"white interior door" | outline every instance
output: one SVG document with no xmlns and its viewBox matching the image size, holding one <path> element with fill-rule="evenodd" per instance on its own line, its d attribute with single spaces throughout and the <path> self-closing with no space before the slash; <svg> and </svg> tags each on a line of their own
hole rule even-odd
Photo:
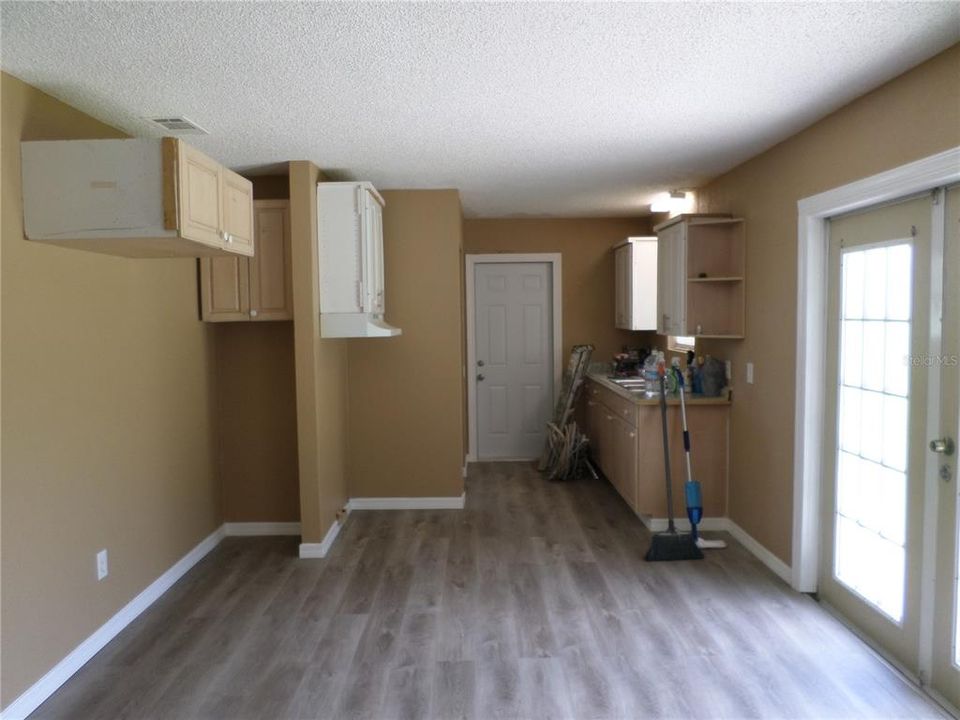
<svg viewBox="0 0 960 720">
<path fill-rule="evenodd" d="M 532 459 L 538 457 L 545 441 L 545 427 L 550 418 L 553 403 L 552 270 L 548 262 L 519 262 L 515 263 L 478 263 L 474 267 L 475 321 L 475 349 L 477 453 L 478 459 Z"/>
</svg>

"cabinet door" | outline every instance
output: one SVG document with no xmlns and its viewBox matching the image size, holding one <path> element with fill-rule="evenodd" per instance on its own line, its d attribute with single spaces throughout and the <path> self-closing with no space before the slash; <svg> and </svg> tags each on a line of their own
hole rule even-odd
<svg viewBox="0 0 960 720">
<path fill-rule="evenodd" d="M 637 486 L 638 482 L 637 473 L 637 434 L 635 429 L 624 421 L 616 419 L 616 448 L 617 488 L 623 498 L 632 509 L 636 510 L 637 498 Z"/>
<path fill-rule="evenodd" d="M 285 200 L 262 200 L 254 202 L 255 255 L 249 260 L 250 274 L 250 318 L 259 321 L 292 319 L 291 249 L 289 215 L 289 202 Z"/>
<path fill-rule="evenodd" d="M 179 231 L 184 238 L 215 247 L 223 247 L 221 209 L 222 211 L 221 166 L 213 160 L 197 150 L 182 142 L 178 142 L 179 204 Z"/>
<path fill-rule="evenodd" d="M 685 335 L 685 290 L 686 286 L 685 237 L 685 225 L 681 222 L 661 231 L 658 235 L 657 260 L 658 271 L 657 284 L 658 289 L 657 296 L 657 329 L 660 334 L 671 335 Z"/>
<path fill-rule="evenodd" d="M 248 266 L 249 261 L 245 258 L 223 256 L 200 258 L 200 267 L 201 316 L 204 321 L 214 322 L 250 320 L 250 311 L 248 279 L 249 275 Z"/>
<path fill-rule="evenodd" d="M 225 235 L 223 248 L 235 253 L 250 256 L 254 255 L 254 219 L 252 182 L 225 168 L 222 168 L 222 229 Z"/>
<path fill-rule="evenodd" d="M 631 329 L 632 322 L 631 313 L 631 270 L 632 262 L 630 245 L 625 245 L 615 249 L 615 327 L 622 329 Z"/>
<path fill-rule="evenodd" d="M 591 445 L 591 456 L 595 463 L 603 469 L 602 455 L 603 447 L 602 449 L 603 442 L 602 431 L 605 424 L 604 409 L 602 405 L 595 399 L 588 399 L 587 404 L 587 413 L 589 433 L 588 435 Z"/>
<path fill-rule="evenodd" d="M 600 428 L 601 444 L 600 463 L 604 473 L 611 482 L 615 484 L 617 476 L 615 464 L 616 452 L 616 444 L 615 423 L 617 419 L 607 407 L 600 404 Z"/>
<path fill-rule="evenodd" d="M 363 288 L 363 309 L 367 312 L 379 314 L 384 313 L 384 292 L 382 222 L 382 211 L 379 202 L 367 189 L 361 189 L 363 196 L 362 210 L 363 214 Z"/>
</svg>

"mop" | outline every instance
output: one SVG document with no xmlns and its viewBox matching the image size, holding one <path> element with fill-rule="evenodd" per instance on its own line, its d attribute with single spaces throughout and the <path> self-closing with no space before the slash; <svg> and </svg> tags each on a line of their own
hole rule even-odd
<svg viewBox="0 0 960 720">
<path fill-rule="evenodd" d="M 682 376 L 678 370 L 674 370 L 677 374 L 680 398 L 683 439 L 686 463 L 686 473 L 685 494 L 688 518 L 691 524 L 691 535 L 697 547 L 703 549 L 721 549 L 726 547 L 726 543 L 721 540 L 708 540 L 698 534 L 698 527 L 703 517 L 701 486 L 699 482 L 692 479 L 690 442 L 685 411 L 684 389 Z"/>
<path fill-rule="evenodd" d="M 666 561 L 703 559 L 703 554 L 696 544 L 692 535 L 677 532 L 673 516 L 673 500 L 670 461 L 669 443 L 667 425 L 666 374 L 662 361 L 658 368 L 660 380 L 660 402 L 666 484 L 668 530 L 652 535 L 651 545 L 645 556 L 646 561 Z"/>
</svg>

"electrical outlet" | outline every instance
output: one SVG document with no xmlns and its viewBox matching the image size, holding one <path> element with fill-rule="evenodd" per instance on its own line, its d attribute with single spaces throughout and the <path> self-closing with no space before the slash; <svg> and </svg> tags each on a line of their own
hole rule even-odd
<svg viewBox="0 0 960 720">
<path fill-rule="evenodd" d="M 105 549 L 98 552 L 96 556 L 97 578 L 99 582 L 108 576 L 108 557 L 107 550 Z"/>
<path fill-rule="evenodd" d="M 749 385 L 754 383 L 754 366 L 752 362 L 746 362 L 746 381 Z"/>
</svg>

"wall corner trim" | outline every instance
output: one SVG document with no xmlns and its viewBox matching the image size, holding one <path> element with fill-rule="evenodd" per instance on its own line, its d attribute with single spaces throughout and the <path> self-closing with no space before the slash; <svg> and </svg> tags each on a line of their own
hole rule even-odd
<svg viewBox="0 0 960 720">
<path fill-rule="evenodd" d="M 226 536 L 299 536 L 301 532 L 301 522 L 226 522 L 223 527 Z"/>
<path fill-rule="evenodd" d="M 326 557 L 326 556 L 336 539 L 340 531 L 342 523 L 336 519 L 320 543 L 301 543 L 299 547 L 299 559 L 317 559 Z"/>
<path fill-rule="evenodd" d="M 464 508 L 466 492 L 458 496 L 440 497 L 367 497 L 351 498 L 348 504 L 349 511 L 362 510 L 422 510 L 445 509 L 459 510 Z"/>
<path fill-rule="evenodd" d="M 196 564 L 219 544 L 226 534 L 224 526 L 220 526 L 143 590 L 15 700 L 0 712 L 0 720 L 18 720 L 25 718 L 44 702 L 98 652 L 158 599 Z"/>
</svg>

